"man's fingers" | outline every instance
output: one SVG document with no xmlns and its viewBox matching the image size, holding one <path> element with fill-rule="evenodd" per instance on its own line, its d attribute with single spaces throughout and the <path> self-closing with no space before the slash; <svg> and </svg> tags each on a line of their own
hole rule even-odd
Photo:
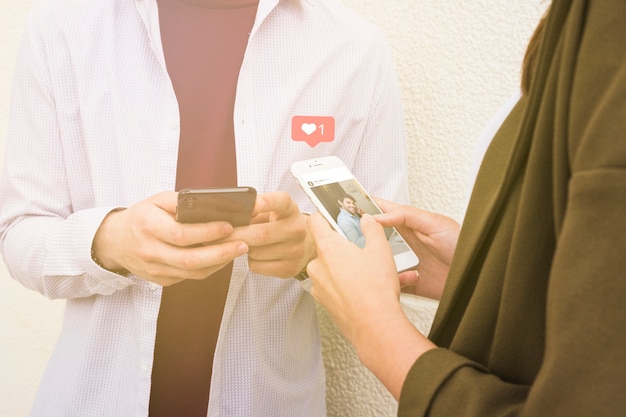
<svg viewBox="0 0 626 417">
<path fill-rule="evenodd" d="M 226 239 L 227 241 L 236 240 L 240 240 L 246 242 L 249 246 L 253 247 L 269 245 L 280 242 L 280 236 L 277 235 L 275 225 L 271 223 L 260 223 L 258 224 L 253 224 L 246 226 L 242 226 L 234 229 L 233 233 Z"/>
<path fill-rule="evenodd" d="M 221 221 L 198 224 L 189 224 L 173 223 L 168 227 L 163 229 L 162 234 L 159 238 L 163 241 L 172 245 L 180 247 L 185 247 L 205 243 L 215 242 L 223 239 L 229 236 L 233 231 L 233 226 L 226 222 Z"/>
<path fill-rule="evenodd" d="M 293 214 L 296 209 L 297 211 L 297 206 L 293 201 L 288 193 L 284 192 L 269 192 L 258 195 L 255 205 L 253 216 L 262 213 L 275 212 L 278 218 L 288 217 Z"/>
<path fill-rule="evenodd" d="M 204 223 L 180 223 L 174 220 L 178 192 L 166 191 L 151 196 L 147 201 L 146 208 L 140 216 L 135 216 L 134 227 L 138 236 L 153 236 L 157 239 L 175 246 L 184 247 L 202 243 L 213 242 L 227 237 L 233 230 L 233 226 L 224 221 L 220 221 Z"/>
<path fill-rule="evenodd" d="M 148 201 L 167 212 L 175 216 L 177 204 L 177 199 L 178 193 L 174 191 L 165 191 L 156 194 L 148 198 Z"/>
</svg>

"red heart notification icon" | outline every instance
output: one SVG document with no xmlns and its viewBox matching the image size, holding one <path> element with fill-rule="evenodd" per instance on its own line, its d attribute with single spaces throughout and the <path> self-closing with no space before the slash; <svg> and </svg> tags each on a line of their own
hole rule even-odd
<svg viewBox="0 0 626 417">
<path fill-rule="evenodd" d="M 331 142 L 334 140 L 335 132 L 335 121 L 333 117 L 329 116 L 294 116 L 292 119 L 292 139 L 295 141 L 302 141 L 307 143 L 310 147 L 314 147 L 321 142 Z"/>
</svg>

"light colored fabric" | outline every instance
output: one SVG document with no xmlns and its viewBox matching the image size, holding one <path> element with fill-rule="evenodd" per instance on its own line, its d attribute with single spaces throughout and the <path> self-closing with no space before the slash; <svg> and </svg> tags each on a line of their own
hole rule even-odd
<svg viewBox="0 0 626 417">
<path fill-rule="evenodd" d="M 44 0 L 30 16 L 17 64 L 3 179 L 0 188 L 0 233 L 4 259 L 12 276 L 27 287 L 53 298 L 67 299 L 63 330 L 44 376 L 34 405 L 33 416 L 143 417 L 148 415 L 152 359 L 161 288 L 133 276 L 125 277 L 100 269 L 90 258 L 91 241 L 103 217 L 113 208 L 128 206 L 159 191 L 174 189 L 179 131 L 178 105 L 162 57 L 156 0 Z M 239 183 L 263 191 L 288 190 L 304 211 L 314 208 L 288 172 L 293 161 L 333 154 L 344 160 L 371 194 L 402 201 L 407 201 L 404 131 L 400 95 L 390 53 L 379 31 L 334 0 L 261 1 L 240 74 L 234 116 Z M 323 365 L 313 300 L 297 280 L 257 276 L 249 272 L 244 257 L 236 260 L 217 347 L 208 414 L 212 416 L 325 416 Z M 335 140 L 313 146 L 291 139 L 291 117 L 298 115 L 335 117 Z"/>
</svg>

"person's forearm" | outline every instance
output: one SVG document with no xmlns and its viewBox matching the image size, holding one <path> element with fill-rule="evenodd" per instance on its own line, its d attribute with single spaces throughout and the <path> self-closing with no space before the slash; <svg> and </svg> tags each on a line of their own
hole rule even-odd
<svg viewBox="0 0 626 417">
<path fill-rule="evenodd" d="M 422 354 L 436 346 L 417 330 L 406 317 L 398 304 L 397 308 L 387 314 L 371 315 L 364 315 L 362 325 L 353 333 L 352 342 L 361 361 L 385 386 L 397 400 L 400 395 L 404 381 L 409 371 L 415 362 Z"/>
<path fill-rule="evenodd" d="M 73 214 L 66 219 L 50 216 L 28 216 L 12 225 L 4 238 L 3 247 L 3 256 L 12 276 L 26 287 L 37 291 L 52 299 L 67 299 L 92 296 L 96 294 L 107 295 L 131 285 L 132 281 L 127 278 L 104 271 L 91 259 L 91 243 L 95 230 L 110 208 L 85 209 Z"/>
</svg>

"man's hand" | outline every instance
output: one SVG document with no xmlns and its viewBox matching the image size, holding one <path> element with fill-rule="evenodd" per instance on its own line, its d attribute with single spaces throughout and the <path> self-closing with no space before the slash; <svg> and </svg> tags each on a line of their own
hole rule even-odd
<svg viewBox="0 0 626 417">
<path fill-rule="evenodd" d="M 308 261 L 315 256 L 315 247 L 306 227 L 306 216 L 301 213 L 297 205 L 286 192 L 270 192 L 259 195 L 256 202 L 251 225 L 236 228 L 232 235 L 228 239 L 236 239 L 246 242 L 249 247 L 248 258 L 250 268 L 254 273 L 285 278 L 294 276 L 304 269 Z"/>
<path fill-rule="evenodd" d="M 102 222 L 94 238 L 92 248 L 101 266 L 112 271 L 124 269 L 146 280 L 165 286 L 171 285 L 186 279 L 204 279 L 222 268 L 234 259 L 248 251 L 248 246 L 239 239 L 226 239 L 234 229 L 228 222 L 216 222 L 193 224 L 176 223 L 175 216 L 177 200 L 177 192 L 169 191 L 154 195 L 124 210 L 111 212 Z"/>
</svg>

